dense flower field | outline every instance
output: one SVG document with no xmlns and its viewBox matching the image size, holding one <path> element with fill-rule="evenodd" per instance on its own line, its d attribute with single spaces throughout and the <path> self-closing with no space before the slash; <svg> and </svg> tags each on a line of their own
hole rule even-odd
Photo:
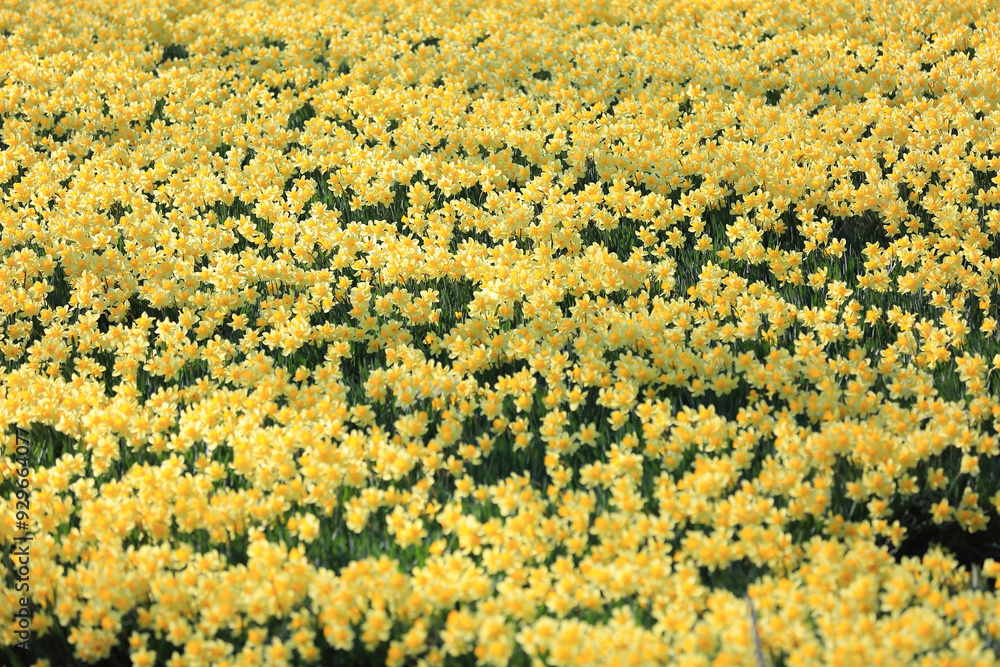
<svg viewBox="0 0 1000 667">
<path fill-rule="evenodd" d="M 0 663 L 24 665 L 495 665 L 996 665 L 1000 648 L 1000 406 L 997 389 L 1000 354 L 1000 1 L 449 1 L 7 0 L 0 8 L 0 539 L 4 552 Z"/>
</svg>

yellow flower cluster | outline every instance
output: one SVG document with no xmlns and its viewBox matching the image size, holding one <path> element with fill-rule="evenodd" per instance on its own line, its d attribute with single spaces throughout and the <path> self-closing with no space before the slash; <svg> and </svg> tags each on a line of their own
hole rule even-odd
<svg viewBox="0 0 1000 667">
<path fill-rule="evenodd" d="M 1000 335 L 995 294 L 1000 284 L 1000 2 L 977 0 L 861 2 L 430 1 L 368 2 L 201 0 L 12 3 L 0 15 L 0 543 L 7 552 L 23 532 L 16 502 L 18 426 L 29 430 L 32 633 L 41 665 L 127 656 L 137 666 L 325 664 L 375 656 L 390 667 L 445 665 L 754 665 L 759 653 L 787 665 L 994 665 L 1000 652 L 1000 434 Z M 1 585 L 0 616 L 11 619 L 21 599 L 11 569 Z M 15 626 L 3 625 L 0 648 L 17 656 Z"/>
</svg>

